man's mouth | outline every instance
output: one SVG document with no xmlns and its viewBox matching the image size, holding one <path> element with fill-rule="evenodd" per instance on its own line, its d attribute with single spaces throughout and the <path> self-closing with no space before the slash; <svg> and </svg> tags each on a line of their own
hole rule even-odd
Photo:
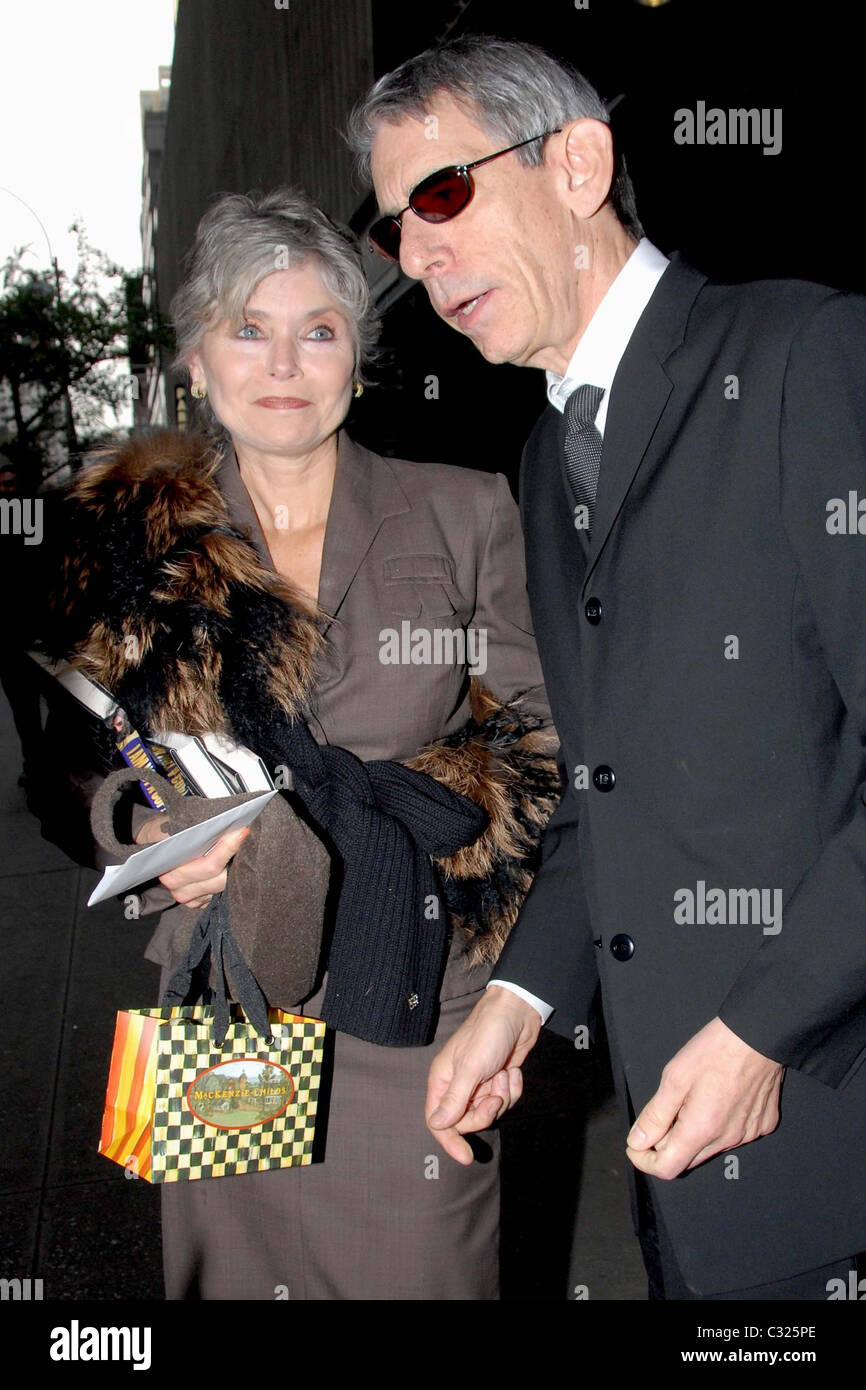
<svg viewBox="0 0 866 1390">
<path fill-rule="evenodd" d="M 457 326 L 462 327 L 469 323 L 479 308 L 484 303 L 491 292 L 488 290 L 462 301 L 453 301 L 443 310 L 445 318 L 450 318 L 456 321 Z"/>
</svg>

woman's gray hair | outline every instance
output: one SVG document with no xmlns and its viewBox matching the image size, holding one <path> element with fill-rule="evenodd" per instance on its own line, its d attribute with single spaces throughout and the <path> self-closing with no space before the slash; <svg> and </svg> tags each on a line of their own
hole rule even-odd
<svg viewBox="0 0 866 1390">
<path fill-rule="evenodd" d="M 444 93 L 468 106 L 490 138 L 506 147 L 540 133 L 557 129 L 578 118 L 590 117 L 609 124 L 609 114 L 595 89 L 577 70 L 532 44 L 469 33 L 419 54 L 379 79 L 350 115 L 346 133 L 361 178 L 370 183 L 370 156 L 378 123 L 397 124 L 405 118 L 424 119 L 437 95 Z M 637 239 L 644 235 L 636 210 L 634 191 L 622 157 L 617 155 L 610 197 L 614 212 L 628 232 Z M 544 142 L 535 142 L 515 152 L 525 165 L 540 165 L 544 156 Z"/>
<path fill-rule="evenodd" d="M 183 280 L 171 301 L 171 313 L 176 335 L 177 353 L 172 366 L 181 370 L 207 330 L 225 319 L 239 328 L 243 325 L 245 307 L 258 282 L 277 270 L 294 268 L 313 258 L 319 264 L 324 283 L 346 314 L 355 340 L 356 376 L 363 380 L 363 366 L 372 360 L 379 325 L 362 265 L 361 254 L 353 234 L 330 220 L 302 190 L 282 186 L 268 193 L 221 194 L 199 221 Z"/>
</svg>

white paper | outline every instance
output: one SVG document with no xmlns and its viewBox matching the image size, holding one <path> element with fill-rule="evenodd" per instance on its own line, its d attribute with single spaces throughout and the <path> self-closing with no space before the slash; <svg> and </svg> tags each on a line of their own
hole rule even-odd
<svg viewBox="0 0 866 1390">
<path fill-rule="evenodd" d="M 152 845 L 145 846 L 131 855 L 125 863 L 106 867 L 102 878 L 88 900 L 87 906 L 91 906 L 146 882 L 208 852 L 223 832 L 248 825 L 255 820 L 266 804 L 278 792 L 269 790 L 247 802 L 220 812 L 197 825 L 173 834 Z"/>
</svg>

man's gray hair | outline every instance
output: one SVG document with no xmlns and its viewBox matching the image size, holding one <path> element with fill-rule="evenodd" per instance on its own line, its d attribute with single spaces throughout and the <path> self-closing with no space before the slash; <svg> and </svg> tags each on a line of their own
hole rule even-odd
<svg viewBox="0 0 866 1390">
<path fill-rule="evenodd" d="M 357 375 L 372 356 L 379 328 L 354 235 L 334 223 L 300 190 L 282 186 L 268 193 L 220 194 L 200 220 L 184 277 L 170 304 L 177 345 L 175 369 L 184 367 L 190 354 L 197 349 L 206 330 L 224 320 L 239 328 L 243 325 L 245 307 L 258 282 L 278 269 L 292 269 L 312 259 L 320 266 L 322 279 L 347 316 L 355 341 Z"/>
<path fill-rule="evenodd" d="M 465 105 L 491 139 L 505 147 L 587 116 L 609 124 L 609 114 L 595 88 L 575 69 L 534 45 L 469 33 L 413 57 L 379 79 L 350 115 L 346 135 L 361 178 L 370 182 L 370 157 L 378 124 L 397 124 L 408 117 L 423 121 L 437 96 L 445 93 Z M 634 191 L 622 157 L 617 155 L 610 197 L 612 208 L 627 231 L 637 239 L 644 235 L 636 210 Z M 518 159 L 528 166 L 543 162 L 544 146 L 539 140 L 516 152 Z"/>
</svg>

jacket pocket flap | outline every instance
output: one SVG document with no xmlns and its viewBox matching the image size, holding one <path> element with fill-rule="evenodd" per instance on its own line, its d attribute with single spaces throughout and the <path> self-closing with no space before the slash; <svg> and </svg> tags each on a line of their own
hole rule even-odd
<svg viewBox="0 0 866 1390">
<path fill-rule="evenodd" d="M 449 584 L 454 584 L 454 566 L 450 557 L 442 554 L 431 554 L 427 555 L 409 555 L 390 557 L 384 561 L 384 579 L 387 584 L 410 582 Z"/>
</svg>

